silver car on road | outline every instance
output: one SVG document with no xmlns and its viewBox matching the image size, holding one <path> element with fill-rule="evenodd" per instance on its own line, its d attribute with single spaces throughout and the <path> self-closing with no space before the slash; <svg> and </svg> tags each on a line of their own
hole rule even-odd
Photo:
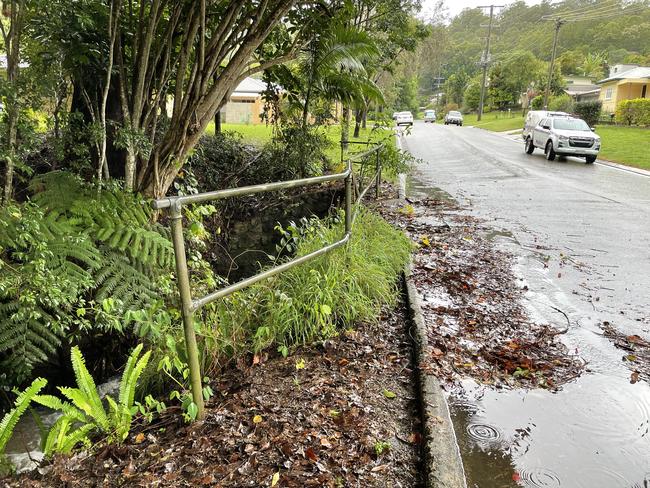
<svg viewBox="0 0 650 488">
<path fill-rule="evenodd" d="M 593 163 L 596 159 L 601 146 L 601 140 L 583 119 L 568 117 L 547 117 L 542 119 L 532 132 L 532 137 L 527 138 L 525 144 L 525 152 L 531 155 L 536 147 L 544 149 L 547 160 L 553 161 L 557 155 L 568 156 L 584 157 L 588 164 Z"/>
</svg>

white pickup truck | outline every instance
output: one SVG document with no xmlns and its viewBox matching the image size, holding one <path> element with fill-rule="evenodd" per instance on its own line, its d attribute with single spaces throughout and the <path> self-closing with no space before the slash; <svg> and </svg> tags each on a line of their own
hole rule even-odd
<svg viewBox="0 0 650 488">
<path fill-rule="evenodd" d="M 568 156 L 584 157 L 588 164 L 593 163 L 596 159 L 601 146 L 601 139 L 584 120 L 567 116 L 562 117 L 544 117 L 533 130 L 531 135 L 525 139 L 525 152 L 531 155 L 535 148 L 540 148 L 544 150 L 547 160 L 553 161 L 557 155 Z"/>
</svg>

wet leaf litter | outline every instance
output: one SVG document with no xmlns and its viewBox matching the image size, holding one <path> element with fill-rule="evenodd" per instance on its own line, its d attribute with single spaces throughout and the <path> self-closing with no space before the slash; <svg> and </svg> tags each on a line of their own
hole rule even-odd
<svg viewBox="0 0 650 488">
<path fill-rule="evenodd" d="M 603 331 L 603 335 L 612 341 L 617 348 L 622 351 L 622 360 L 631 372 L 630 375 L 630 383 L 633 384 L 643 380 L 649 383 L 650 379 L 650 343 L 638 335 L 627 335 L 619 331 L 609 322 L 605 321 L 600 326 Z"/>
<path fill-rule="evenodd" d="M 458 206 L 454 201 L 441 198 L 426 198 L 405 203 L 396 203 L 384 209 L 384 216 L 403 229 L 417 245 L 413 266 L 413 278 L 419 293 L 428 330 L 430 349 L 426 363 L 420 365 L 423 370 L 435 375 L 450 387 L 457 386 L 463 378 L 470 377 L 479 382 L 499 388 L 517 387 L 555 389 L 579 376 L 584 371 L 584 362 L 558 339 L 565 330 L 564 324 L 542 324 L 534 322 L 527 314 L 522 299 L 528 287 L 519 285 L 512 271 L 514 258 L 496 247 L 488 235 L 495 232 L 484 222 Z"/>
<path fill-rule="evenodd" d="M 363 324 L 354 330 L 341 331 L 340 336 L 311 347 L 300 348 L 290 357 L 260 355 L 224 372 L 213 387 L 217 396 L 208 403 L 206 420 L 192 424 L 183 424 L 178 409 L 170 409 L 152 424 L 136 426 L 123 446 L 97 444 L 92 450 L 69 457 L 58 457 L 38 470 L 13 481 L 6 480 L 8 486 L 34 487 L 67 486 L 84 487 L 151 486 L 280 487 L 423 487 L 419 468 L 421 444 L 411 350 L 404 307 L 401 303 L 395 310 L 384 310 L 378 324 Z"/>
</svg>

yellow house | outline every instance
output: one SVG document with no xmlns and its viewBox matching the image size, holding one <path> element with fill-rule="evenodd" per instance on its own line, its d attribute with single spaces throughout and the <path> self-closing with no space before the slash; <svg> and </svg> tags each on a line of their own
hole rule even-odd
<svg viewBox="0 0 650 488">
<path fill-rule="evenodd" d="M 600 97 L 603 113 L 613 114 L 616 110 L 617 104 L 623 100 L 641 98 L 650 98 L 650 67 L 642 67 L 635 65 L 614 65 L 610 70 L 610 76 L 598 82 L 601 86 Z"/>
</svg>

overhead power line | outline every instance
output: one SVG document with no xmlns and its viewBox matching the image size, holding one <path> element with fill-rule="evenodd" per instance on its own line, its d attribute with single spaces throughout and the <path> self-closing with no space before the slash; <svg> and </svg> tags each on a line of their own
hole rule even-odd
<svg viewBox="0 0 650 488">
<path fill-rule="evenodd" d="M 593 14 L 586 15 L 582 16 L 576 16 L 568 18 L 567 21 L 572 22 L 576 22 L 596 20 L 600 20 L 609 19 L 625 15 L 628 15 L 640 12 L 648 8 L 644 6 L 640 5 L 639 6 L 631 7 L 623 10 L 619 9 L 614 9 Z"/>
<path fill-rule="evenodd" d="M 579 9 L 562 11 L 542 16 L 542 20 L 556 20 L 560 19 L 566 22 L 575 22 L 587 20 L 594 20 L 628 14 L 643 10 L 647 8 L 645 4 L 641 3 L 635 5 L 633 4 L 626 7 L 616 0 L 614 3 L 604 3 L 596 6 L 584 7 Z"/>
<path fill-rule="evenodd" d="M 554 17 L 571 15 L 581 13 L 587 13 L 595 8 L 614 7 L 614 6 L 619 8 L 620 4 L 619 0 L 605 0 L 597 4 L 576 8 L 572 10 L 570 8 L 549 14 L 544 17 Z"/>
</svg>

